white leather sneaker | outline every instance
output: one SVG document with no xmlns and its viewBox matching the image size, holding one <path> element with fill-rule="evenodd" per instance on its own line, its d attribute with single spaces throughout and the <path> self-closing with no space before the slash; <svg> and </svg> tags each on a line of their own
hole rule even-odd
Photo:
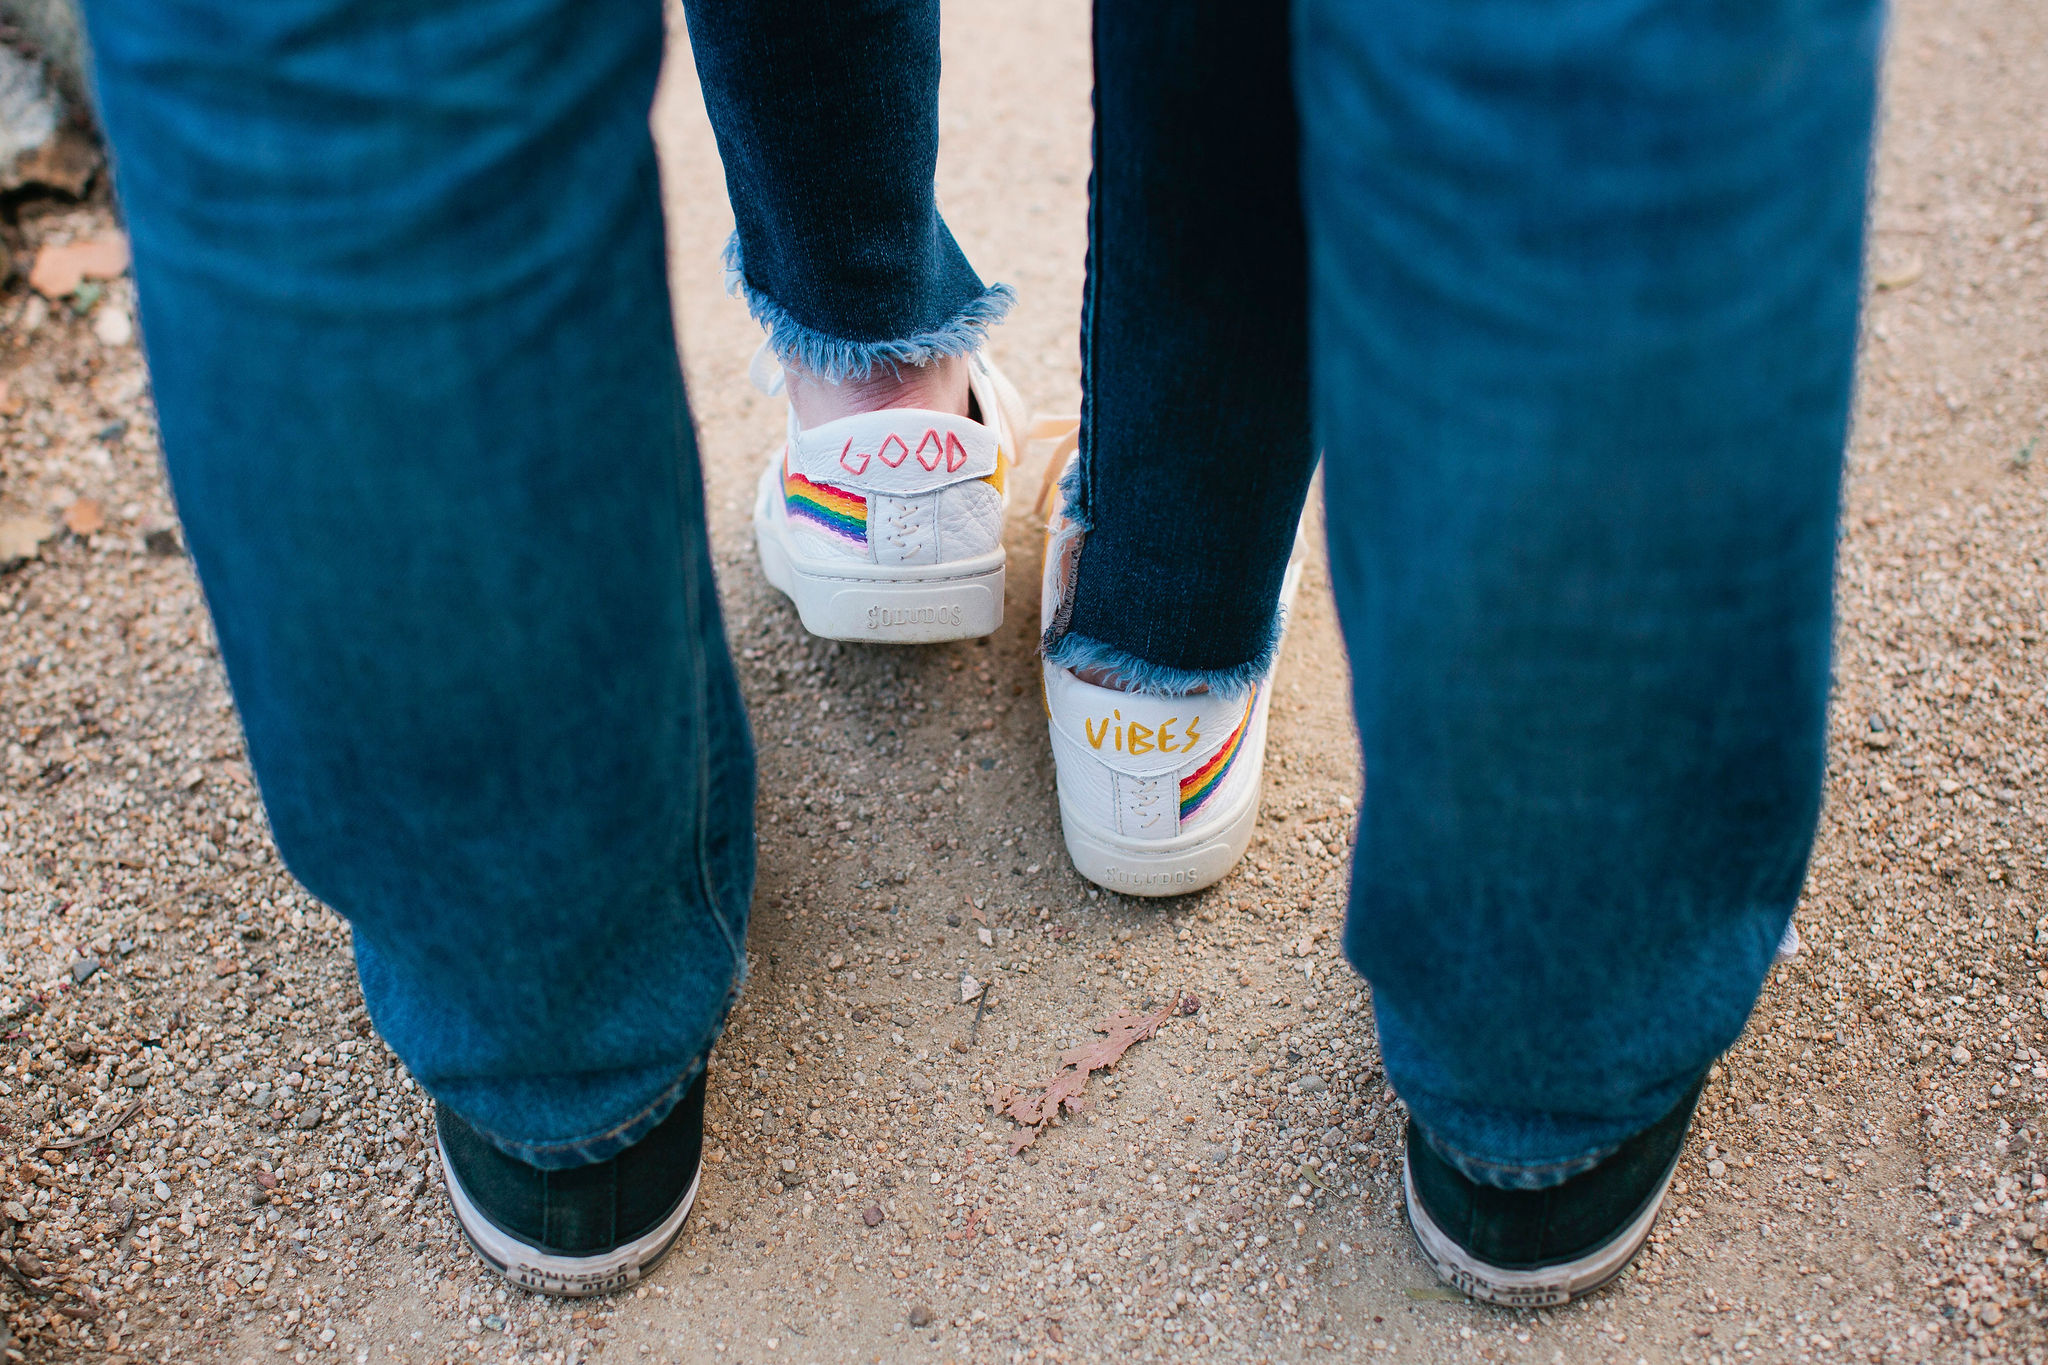
<svg viewBox="0 0 2048 1365">
<path fill-rule="evenodd" d="M 754 523 L 761 564 L 770 583 L 792 599 L 808 632 L 829 639 L 919 644 L 978 637 L 994 632 L 1004 619 L 1005 555 L 1001 540 L 1009 479 L 1025 424 L 1023 405 L 1015 390 L 979 352 L 969 358 L 971 418 L 909 407 L 848 416 L 804 431 L 792 409 L 786 439 L 771 452 L 758 486 Z M 756 356 L 755 381 L 770 393 L 780 391 L 780 370 L 764 375 L 764 352 Z"/>
<path fill-rule="evenodd" d="M 1223 878 L 1245 853 L 1256 823 L 1269 709 L 1271 671 L 1246 694 L 1171 696 L 1106 688 L 1085 682 L 1065 668 L 1044 663 L 1042 675 L 1063 829 L 1071 860 L 1082 876 L 1107 889 L 1134 896 L 1171 896 L 1202 890 Z M 1049 629 L 1069 598 L 1081 535 L 1059 496 L 1048 520 L 1041 608 L 1042 628 Z M 1280 603 L 1283 626 L 1299 584 L 1302 569 L 1298 553 L 1285 574 Z"/>
</svg>

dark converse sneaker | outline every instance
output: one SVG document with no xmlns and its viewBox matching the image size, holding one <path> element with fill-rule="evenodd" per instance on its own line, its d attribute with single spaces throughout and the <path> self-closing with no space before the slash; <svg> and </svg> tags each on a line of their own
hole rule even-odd
<svg viewBox="0 0 2048 1365">
<path fill-rule="evenodd" d="M 1433 1151 L 1412 1120 L 1406 1128 L 1406 1205 L 1410 1224 L 1426 1260 L 1443 1280 L 1477 1300 L 1513 1307 L 1557 1306 L 1594 1291 L 1622 1271 L 1647 1240 L 1674 1171 L 1700 1090 L 1698 1083 L 1663 1120 L 1629 1140 L 1592 1169 L 1555 1187 L 1533 1191 L 1501 1189 L 1472 1182 Z"/>
<path fill-rule="evenodd" d="M 644 1139 L 607 1161 L 563 1170 L 542 1170 L 505 1155 L 445 1106 L 436 1105 L 440 1152 L 452 1204 L 462 1230 L 482 1257 L 512 1282 L 537 1293 L 573 1297 L 606 1293 L 632 1286 L 673 1244 L 694 1202 L 699 1181 L 706 1080 L 702 1075 L 684 1098 Z"/>
</svg>

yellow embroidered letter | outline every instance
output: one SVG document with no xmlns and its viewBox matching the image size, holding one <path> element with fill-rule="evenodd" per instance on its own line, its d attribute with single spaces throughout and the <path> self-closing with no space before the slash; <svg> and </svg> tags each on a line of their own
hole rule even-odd
<svg viewBox="0 0 2048 1365">
<path fill-rule="evenodd" d="M 1201 738 L 1198 728 L 1199 717 L 1190 720 L 1185 736 L 1185 742 L 1182 749 L 1182 753 L 1190 753 L 1195 750 Z"/>
<path fill-rule="evenodd" d="M 1128 752 L 1133 755 L 1151 752 L 1155 746 L 1152 741 L 1153 730 L 1134 721 L 1128 724 L 1127 729 Z"/>
<path fill-rule="evenodd" d="M 1099 731 L 1092 722 L 1084 717 L 1084 728 L 1091 746 L 1099 751 L 1103 741 L 1107 737 L 1111 723 L 1109 718 L 1103 718 Z"/>
<path fill-rule="evenodd" d="M 1157 736 L 1158 747 L 1161 752 L 1173 752 L 1175 736 L 1171 728 L 1179 721 L 1179 717 L 1173 717 L 1162 723 L 1158 729 Z"/>
</svg>

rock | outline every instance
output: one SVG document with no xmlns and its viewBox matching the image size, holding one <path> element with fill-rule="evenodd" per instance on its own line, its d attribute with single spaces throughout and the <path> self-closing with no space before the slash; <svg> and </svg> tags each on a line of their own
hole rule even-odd
<svg viewBox="0 0 2048 1365">
<path fill-rule="evenodd" d="M 960 979 L 960 999 L 962 1004 L 971 1002 L 981 995 L 985 985 L 970 974 L 963 973 Z"/>
<path fill-rule="evenodd" d="M 828 958 L 826 965 L 828 971 L 836 972 L 842 970 L 846 964 L 846 960 L 843 954 L 834 951 Z"/>
<path fill-rule="evenodd" d="M 0 1212 L 4 1212 L 7 1218 L 16 1224 L 27 1224 L 31 1218 L 29 1210 L 20 1202 L 16 1200 L 7 1200 L 4 1204 L 0 1204 Z"/>
<path fill-rule="evenodd" d="M 40 64 L 9 47 L 0 47 L 0 161 L 10 166 L 18 159 L 53 137 L 61 120 L 59 102 L 49 90 Z"/>
<path fill-rule="evenodd" d="M 301 1130 L 309 1131 L 317 1127 L 323 1119 L 319 1105 L 310 1103 L 301 1109 L 293 1121 L 295 1127 Z"/>
<path fill-rule="evenodd" d="M 85 74 L 89 61 L 78 0 L 4 0 L 0 12 L 48 61 L 50 78 L 66 98 L 79 108 L 88 105 Z"/>
<path fill-rule="evenodd" d="M 176 528 L 165 527 L 146 532 L 144 536 L 144 546 L 147 554 L 157 557 L 173 557 L 182 553 L 182 548 Z"/>
<path fill-rule="evenodd" d="M 1325 1077 L 1317 1073 L 1307 1073 L 1302 1076 L 1297 1083 L 1300 1093 L 1305 1095 L 1323 1093 L 1328 1087 L 1328 1083 Z"/>
<path fill-rule="evenodd" d="M 849 1014 L 850 1021 L 857 1024 L 867 1023 L 871 1017 L 869 1011 L 862 1007 L 855 1007 Z"/>
<path fill-rule="evenodd" d="M 933 1319 L 932 1311 L 924 1304 L 917 1304 L 910 1309 L 907 1320 L 909 1325 L 914 1328 L 921 1328 L 929 1325 Z"/>
<path fill-rule="evenodd" d="M 0 516 L 0 572 L 6 572 L 31 559 L 38 557 L 42 546 L 55 535 L 57 528 L 46 519 L 38 516 Z"/>
<path fill-rule="evenodd" d="M 99 971 L 101 963 L 97 957 L 85 956 L 74 960 L 70 965 L 70 974 L 75 985 L 83 985 Z"/>
<path fill-rule="evenodd" d="M 878 1226 L 884 1219 L 883 1210 L 877 1205 L 864 1210 L 861 1216 L 863 1223 L 868 1227 L 872 1228 Z"/>
<path fill-rule="evenodd" d="M 111 347 L 125 347 L 133 342 L 135 335 L 134 320 L 128 308 L 116 301 L 109 301 L 101 304 L 94 312 L 93 331 L 96 338 L 104 345 Z"/>
<path fill-rule="evenodd" d="M 171 1202 L 172 1194 L 170 1186 L 162 1180 L 159 1179 L 153 1182 L 152 1191 L 160 1204 L 167 1205 Z"/>
<path fill-rule="evenodd" d="M 42 64 L 7 46 L 0 45 L 0 192 L 36 187 L 50 188 L 75 198 L 83 196 L 103 161 L 97 141 L 72 116 L 65 100 L 46 81 Z"/>
<path fill-rule="evenodd" d="M 1709 1162 L 1707 1167 L 1708 1173 L 1711 1178 L 1719 1179 L 1725 1176 L 1727 1167 L 1723 1161 L 1717 1159 Z"/>
<path fill-rule="evenodd" d="M 898 1028 L 909 1028 L 914 1022 L 913 1017 L 905 1013 L 898 1013 L 891 1016 L 891 1022 Z"/>
<path fill-rule="evenodd" d="M 130 259 L 128 240 L 122 232 L 110 232 L 98 237 L 65 244 L 45 244 L 39 249 L 29 277 L 31 287 L 47 298 L 56 299 L 70 295 L 88 280 L 116 279 L 127 271 Z"/>
<path fill-rule="evenodd" d="M 1995 1327 L 2003 1320 L 2004 1313 L 2001 1307 L 1994 1302 L 1986 1301 L 1978 1309 L 1978 1316 L 1983 1325 Z"/>
<path fill-rule="evenodd" d="M 1950 1060 L 1957 1065 L 1968 1064 L 1972 1059 L 1972 1055 L 1966 1047 L 1959 1044 L 1950 1052 Z"/>
<path fill-rule="evenodd" d="M 96 499 L 80 498 L 73 502 L 66 509 L 62 518 L 67 528 L 73 534 L 82 538 L 88 537 L 104 529 L 106 522 L 104 509 Z"/>
</svg>

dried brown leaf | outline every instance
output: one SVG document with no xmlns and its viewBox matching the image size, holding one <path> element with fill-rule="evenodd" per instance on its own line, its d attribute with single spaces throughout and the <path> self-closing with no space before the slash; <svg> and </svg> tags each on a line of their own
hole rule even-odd
<svg viewBox="0 0 2048 1365">
<path fill-rule="evenodd" d="M 998 1115 L 1008 1116 L 1021 1125 L 1034 1126 L 1043 1121 L 1039 1094 L 1020 1090 L 1016 1087 L 1006 1084 L 998 1090 L 995 1100 L 995 1110 Z"/>
<path fill-rule="evenodd" d="M 1177 995 L 1157 1012 L 1146 1014 L 1119 1010 L 1097 1029 L 1107 1035 L 1063 1054 L 1062 1063 L 1091 1072 L 1113 1067 L 1130 1047 L 1154 1036 L 1159 1028 L 1179 1007 L 1181 997 Z"/>
<path fill-rule="evenodd" d="M 1153 1037 L 1160 1026 L 1182 1008 L 1183 997 L 1178 994 L 1157 1011 L 1148 1014 L 1119 1010 L 1097 1028 L 1106 1037 L 1062 1054 L 1061 1067 L 1042 1092 L 1028 1092 L 1007 1084 L 997 1090 L 993 1106 L 997 1115 L 1011 1118 L 1019 1127 L 1010 1137 L 1010 1153 L 1014 1157 L 1033 1143 L 1045 1125 L 1063 1113 L 1078 1114 L 1087 1107 L 1083 1094 L 1090 1074 L 1115 1067 L 1130 1047 Z"/>
<path fill-rule="evenodd" d="M 1081 1095 L 1086 1086 L 1088 1072 L 1076 1069 L 1061 1071 L 1050 1083 L 1040 1103 L 1040 1112 L 1045 1117 L 1054 1117 L 1063 1109 L 1071 1113 L 1079 1113 L 1084 1106 Z"/>
</svg>

